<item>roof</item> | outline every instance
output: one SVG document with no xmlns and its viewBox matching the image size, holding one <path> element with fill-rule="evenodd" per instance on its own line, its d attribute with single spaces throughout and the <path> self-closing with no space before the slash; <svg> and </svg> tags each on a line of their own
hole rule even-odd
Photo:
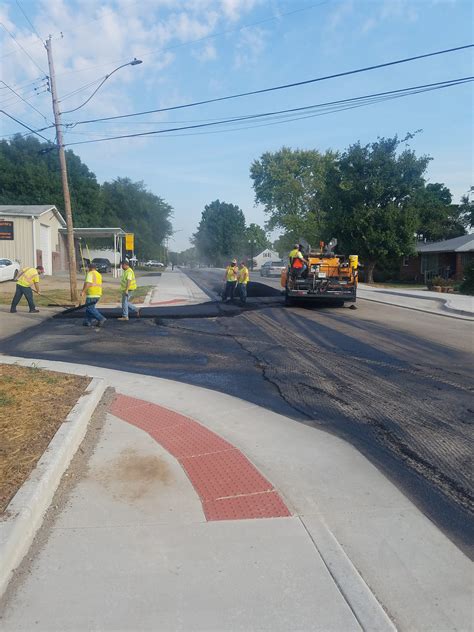
<svg viewBox="0 0 474 632">
<path fill-rule="evenodd" d="M 38 217 L 48 212 L 53 211 L 62 225 L 66 227 L 66 223 L 56 207 L 53 205 L 0 205 L 0 216 L 8 216 L 31 217 L 31 216 Z"/>
<path fill-rule="evenodd" d="M 416 249 L 418 253 L 429 253 L 452 252 L 467 252 L 474 251 L 474 234 L 467 234 L 455 238 L 431 243 L 424 243 L 417 245 Z"/>
<path fill-rule="evenodd" d="M 123 236 L 126 234 L 121 227 L 87 227 L 85 228 L 74 228 L 74 235 L 78 237 L 94 237 L 98 238 L 105 237 L 109 237 L 114 235 Z M 62 233 L 66 232 L 66 229 L 59 229 Z"/>
</svg>

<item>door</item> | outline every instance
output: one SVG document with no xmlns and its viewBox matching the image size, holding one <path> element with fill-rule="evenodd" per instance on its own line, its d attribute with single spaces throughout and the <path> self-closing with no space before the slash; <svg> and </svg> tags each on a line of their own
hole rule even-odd
<svg viewBox="0 0 474 632">
<path fill-rule="evenodd" d="M 51 230 L 50 226 L 40 224 L 40 248 L 42 252 L 42 264 L 45 270 L 45 275 L 52 275 L 52 260 L 51 237 Z"/>
</svg>

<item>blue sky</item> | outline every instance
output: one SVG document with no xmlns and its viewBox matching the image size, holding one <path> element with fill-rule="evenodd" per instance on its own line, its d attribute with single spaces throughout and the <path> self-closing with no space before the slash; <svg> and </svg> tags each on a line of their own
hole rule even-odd
<svg viewBox="0 0 474 632">
<path fill-rule="evenodd" d="M 283 84 L 471 43 L 472 37 L 472 3 L 467 0 L 236 0 L 124 0 L 107 2 L 60 0 L 0 2 L 0 78 L 30 102 L 26 104 L 0 83 L 0 107 L 35 128 L 48 124 L 32 105 L 51 121 L 51 103 L 41 78 L 48 65 L 40 39 L 52 34 L 59 95 L 65 95 L 100 78 L 135 56 L 143 60 L 142 65 L 121 69 L 110 78 L 88 105 L 63 118 L 70 122 L 170 106 Z M 169 248 L 186 248 L 205 204 L 217 198 L 240 205 L 249 222 L 265 223 L 263 209 L 256 207 L 248 169 L 254 159 L 281 146 L 342 150 L 355 141 L 370 142 L 377 138 L 423 129 L 410 144 L 418 153 L 433 156 L 428 173 L 429 180 L 443 182 L 453 191 L 455 202 L 473 183 L 473 116 L 472 83 L 324 116 L 274 125 L 216 133 L 176 135 L 111 141 L 73 147 L 101 182 L 120 176 L 142 181 L 174 207 L 174 235 Z M 76 126 L 66 134 L 65 143 L 161 128 L 171 122 L 200 121 L 295 107 L 472 75 L 472 54 L 469 50 L 301 87 L 182 110 L 108 122 Z M 62 100 L 62 111 L 81 105 L 96 84 Z M 0 120 L 2 137 L 23 129 L 3 116 Z"/>
</svg>

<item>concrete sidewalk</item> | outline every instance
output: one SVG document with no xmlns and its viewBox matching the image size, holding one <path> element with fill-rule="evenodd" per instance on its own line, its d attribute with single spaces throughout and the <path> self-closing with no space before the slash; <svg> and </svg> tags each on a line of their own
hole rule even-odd
<svg viewBox="0 0 474 632">
<path fill-rule="evenodd" d="M 2 604 L 1 630 L 323 630 L 452 630 L 471 630 L 472 564 L 412 503 L 354 448 L 332 435 L 235 398 L 209 390 L 167 380 L 94 367 L 57 362 L 27 360 L 2 356 L 0 361 L 47 367 L 55 370 L 105 378 L 118 394 L 101 431 L 93 427 L 75 472 L 69 472 L 51 522 L 46 524 L 29 560 L 15 578 Z"/>
<path fill-rule="evenodd" d="M 358 298 L 396 305 L 402 307 L 406 307 L 417 310 L 463 318 L 474 318 L 474 297 L 456 294 L 441 294 L 434 291 L 398 288 L 386 288 L 374 287 L 366 284 L 360 283 L 357 290 Z"/>
<path fill-rule="evenodd" d="M 165 271 L 160 277 L 156 277 L 157 282 L 156 285 L 149 295 L 144 303 L 145 306 L 188 305 L 193 305 L 209 301 L 209 297 L 185 274 L 176 268 L 174 271 Z"/>
</svg>

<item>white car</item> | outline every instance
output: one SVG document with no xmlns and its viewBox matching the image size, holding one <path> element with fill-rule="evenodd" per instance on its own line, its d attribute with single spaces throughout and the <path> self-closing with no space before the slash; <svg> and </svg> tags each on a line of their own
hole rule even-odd
<svg viewBox="0 0 474 632">
<path fill-rule="evenodd" d="M 18 275 L 20 271 L 20 264 L 16 261 L 10 259 L 4 258 L 0 258 L 0 282 L 15 280 Z"/>
<path fill-rule="evenodd" d="M 150 267 L 164 267 L 164 264 L 161 262 L 154 260 L 150 260 L 145 263 L 145 266 Z"/>
</svg>

